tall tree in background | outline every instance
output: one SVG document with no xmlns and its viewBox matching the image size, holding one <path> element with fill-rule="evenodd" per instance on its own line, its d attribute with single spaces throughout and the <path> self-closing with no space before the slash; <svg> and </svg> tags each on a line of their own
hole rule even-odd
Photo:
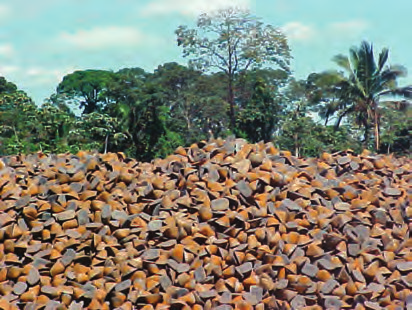
<svg viewBox="0 0 412 310">
<path fill-rule="evenodd" d="M 160 153 L 162 147 L 161 142 L 170 142 L 174 135 L 168 130 L 167 123 L 170 117 L 169 110 L 166 104 L 168 95 L 168 90 L 162 87 L 161 78 L 154 74 L 146 73 L 143 69 L 137 68 L 125 68 L 115 73 L 115 78 L 109 87 L 108 93 L 110 101 L 105 110 L 110 116 L 117 119 L 119 126 L 118 131 L 126 138 L 124 142 L 128 143 L 127 147 L 132 154 L 139 160 L 150 160 Z M 180 140 L 177 146 L 173 143 L 173 148 L 167 152 L 170 152 L 180 144 Z"/>
<path fill-rule="evenodd" d="M 279 129 L 281 120 L 285 112 L 285 99 L 280 89 L 285 86 L 289 78 L 289 74 L 282 70 L 262 69 L 254 69 L 246 72 L 239 77 L 238 85 L 238 99 L 239 111 L 236 118 L 237 126 L 237 130 L 236 134 L 247 137 L 248 141 L 255 143 L 262 140 L 266 142 L 271 141 L 275 132 Z"/>
<path fill-rule="evenodd" d="M 198 100 L 199 98 L 196 93 L 196 85 L 201 73 L 200 72 L 175 63 L 166 63 L 157 67 L 152 78 L 156 82 L 158 86 L 163 92 L 164 96 L 163 98 L 165 106 L 167 106 L 169 110 L 171 123 L 168 127 L 173 130 L 180 133 L 186 141 L 190 140 L 191 135 L 193 135 L 195 131 L 193 119 L 193 113 L 198 112 Z"/>
<path fill-rule="evenodd" d="M 17 91 L 17 86 L 13 83 L 6 80 L 6 78 L 1 76 L 0 79 L 0 95 L 8 94 L 13 93 Z"/>
<path fill-rule="evenodd" d="M 100 70 L 84 70 L 80 71 L 76 71 L 65 76 L 57 87 L 57 94 L 66 94 L 67 97 L 80 101 L 79 107 L 84 109 L 82 114 L 87 114 L 100 111 L 103 105 L 107 104 L 108 98 L 106 92 L 108 86 L 114 78 L 114 73 L 110 71 Z"/>
<path fill-rule="evenodd" d="M 285 35 L 278 29 L 270 25 L 266 25 L 248 12 L 230 8 L 211 14 L 203 14 L 198 18 L 196 30 L 181 25 L 176 31 L 178 45 L 183 47 L 183 57 L 191 56 L 190 64 L 198 69 L 212 71 L 223 71 L 227 77 L 227 98 L 230 108 L 229 113 L 230 117 L 231 129 L 235 129 L 235 89 L 234 84 L 236 75 L 247 70 L 265 65 L 277 65 L 285 71 L 289 71 L 290 50 Z"/>
<path fill-rule="evenodd" d="M 33 151 L 32 146 L 29 141 L 32 136 L 37 136 L 39 122 L 36 116 L 36 106 L 32 99 L 23 91 L 18 89 L 18 88 L 14 83 L 7 81 L 5 77 L 0 77 L 0 156 L 11 152 L 16 153 Z"/>
<path fill-rule="evenodd" d="M 33 150 L 29 145 L 29 141 L 32 136 L 37 136 L 39 121 L 36 116 L 36 104 L 22 91 L 19 90 L 12 93 L 8 93 L 0 95 L 0 121 L 1 145 L 8 149 L 7 151 L 2 150 L 2 152 L 13 151 L 17 153 L 20 152 L 28 152 Z"/>
<path fill-rule="evenodd" d="M 389 52 L 385 47 L 380 53 L 377 61 L 375 60 L 372 44 L 364 41 L 359 47 L 354 47 L 350 49 L 350 56 L 340 55 L 335 56 L 334 61 L 347 73 L 335 72 L 336 85 L 339 93 L 339 102 L 330 112 L 339 114 L 338 119 L 338 126 L 343 117 L 353 115 L 357 123 L 363 126 L 364 130 L 364 134 L 365 146 L 367 146 L 370 138 L 370 131 L 373 127 L 375 142 L 375 148 L 378 152 L 380 145 L 380 123 L 381 113 L 379 104 L 383 96 L 391 98 L 400 96 L 406 98 L 412 98 L 412 86 L 402 87 L 397 87 L 397 79 L 406 75 L 406 69 L 402 66 L 388 66 L 387 63 Z"/>
<path fill-rule="evenodd" d="M 335 120 L 335 131 L 339 128 L 343 117 L 343 113 L 339 113 L 341 105 L 340 94 L 341 89 L 340 84 L 342 80 L 342 75 L 334 71 L 332 72 L 328 71 L 326 72 L 309 74 L 306 80 L 306 84 L 307 98 L 312 112 L 316 112 L 321 119 L 324 120 L 324 126 L 328 126 L 330 121 Z"/>
<path fill-rule="evenodd" d="M 412 115 L 412 110 L 409 102 L 402 100 L 397 102 L 389 102 L 383 105 L 381 123 L 381 151 L 386 151 L 387 153 L 394 152 L 405 155 L 412 154 L 412 121 L 411 123 Z"/>
<path fill-rule="evenodd" d="M 350 148 L 356 151 L 360 151 L 360 147 L 356 140 L 352 138 L 350 127 L 346 125 L 337 129 L 333 126 L 322 125 L 318 122 L 316 122 L 313 113 L 313 104 L 322 99 L 323 96 L 321 92 L 322 89 L 315 85 L 311 77 L 306 80 L 297 80 L 291 79 L 283 92 L 285 104 L 283 107 L 283 112 L 280 116 L 282 120 L 279 129 L 274 137 L 274 141 L 278 147 L 289 150 L 294 152 L 295 156 L 318 156 L 322 151 L 333 152 Z M 328 104 L 330 102 L 324 101 Z"/>
<path fill-rule="evenodd" d="M 205 139 L 212 136 L 225 136 L 230 133 L 228 132 L 229 124 L 227 116 L 228 115 L 229 107 L 226 97 L 225 76 L 222 72 L 215 73 L 206 75 L 204 74 L 200 76 L 195 87 L 197 90 L 196 94 L 197 98 L 194 104 L 195 109 L 192 109 L 191 113 L 193 121 L 197 126 L 198 132 L 196 138 L 192 136 L 192 142 L 196 139 Z"/>
<path fill-rule="evenodd" d="M 218 135 L 221 131 L 222 127 L 227 127 L 225 120 L 227 117 L 225 106 L 228 104 L 224 101 L 224 94 L 222 94 L 222 80 L 220 74 L 203 75 L 200 71 L 175 63 L 167 63 L 158 67 L 153 74 L 153 80 L 157 82 L 158 87 L 163 93 L 163 98 L 165 106 L 169 109 L 170 119 L 170 124 L 167 125 L 168 129 L 178 133 L 182 136 L 186 146 L 200 139 L 206 138 L 208 132 L 212 132 Z"/>
</svg>

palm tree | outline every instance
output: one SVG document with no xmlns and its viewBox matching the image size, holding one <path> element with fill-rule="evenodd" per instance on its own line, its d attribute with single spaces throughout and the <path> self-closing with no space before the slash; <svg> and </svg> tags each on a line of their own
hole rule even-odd
<svg viewBox="0 0 412 310">
<path fill-rule="evenodd" d="M 402 87 L 397 87 L 397 79 L 406 75 L 406 69 L 402 66 L 397 65 L 393 66 L 387 65 L 389 51 L 386 47 L 380 52 L 377 63 L 374 57 L 372 44 L 363 41 L 359 47 L 354 47 L 350 49 L 350 56 L 338 55 L 333 58 L 334 62 L 344 70 L 344 72 L 335 72 L 335 77 L 339 78 L 334 86 L 339 95 L 339 102 L 329 109 L 327 115 L 338 113 L 336 125 L 338 128 L 343 118 L 349 115 L 354 115 L 357 123 L 364 127 L 364 132 L 365 146 L 369 141 L 370 128 L 374 127 L 375 147 L 378 152 L 380 144 L 379 127 L 381 114 L 379 106 L 383 97 L 387 97 L 386 103 L 394 100 L 399 96 L 407 99 L 412 98 L 412 86 Z"/>
</svg>

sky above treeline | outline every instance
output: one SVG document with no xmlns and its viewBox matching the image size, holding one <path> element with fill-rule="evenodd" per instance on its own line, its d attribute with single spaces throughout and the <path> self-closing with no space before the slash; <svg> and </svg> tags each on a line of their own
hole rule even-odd
<svg viewBox="0 0 412 310">
<path fill-rule="evenodd" d="M 151 72 L 161 64 L 174 61 L 185 65 L 187 60 L 181 57 L 181 48 L 177 46 L 174 32 L 179 25 L 188 25 L 193 27 L 199 14 L 230 6 L 235 6 L 248 9 L 265 23 L 281 28 L 288 37 L 293 57 L 292 69 L 296 78 L 306 78 L 309 73 L 337 68 L 330 58 L 337 54 L 347 54 L 351 46 L 359 45 L 362 39 L 374 43 L 376 56 L 384 46 L 390 49 L 389 64 L 402 64 L 411 72 L 407 78 L 400 80 L 401 85 L 412 84 L 412 17 L 412 1 L 406 0 L 268 0 L 119 0 L 38 0 L 34 1 L 20 0 L 0 0 L 0 75 L 15 83 L 39 104 L 53 93 L 63 76 L 76 70 L 93 69 L 104 69 L 116 71 L 125 67 L 139 67 Z"/>
</svg>

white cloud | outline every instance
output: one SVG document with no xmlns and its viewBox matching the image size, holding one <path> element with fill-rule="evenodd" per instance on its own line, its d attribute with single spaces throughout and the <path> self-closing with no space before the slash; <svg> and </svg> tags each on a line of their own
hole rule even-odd
<svg viewBox="0 0 412 310">
<path fill-rule="evenodd" d="M 204 13 L 208 13 L 212 12 L 216 10 L 234 7 L 243 9 L 247 9 L 251 7 L 250 0 L 177 0 L 173 1 L 169 0 L 155 0 L 157 1 L 152 1 L 145 7 L 140 11 L 140 15 L 146 16 L 167 15 L 175 13 L 179 13 L 179 14 L 192 17 Z"/>
<path fill-rule="evenodd" d="M 41 84 L 45 82 L 54 82 L 52 83 L 60 82 L 63 76 L 75 70 L 72 68 L 54 69 L 50 69 L 42 67 L 36 66 L 30 66 L 26 68 L 20 66 L 10 65 L 0 66 L 0 76 L 10 76 L 18 79 L 24 81 L 29 81 L 28 85 L 29 84 Z"/>
<path fill-rule="evenodd" d="M 12 44 L 8 43 L 4 44 L 0 44 L 0 57 L 11 57 L 14 53 L 14 48 Z"/>
<path fill-rule="evenodd" d="M 2 19 L 7 17 L 10 16 L 11 8 L 8 6 L 4 4 L 0 4 L 0 16 Z"/>
<path fill-rule="evenodd" d="M 52 68 L 52 69 L 41 67 L 30 67 L 25 70 L 24 74 L 26 78 L 31 81 L 30 85 L 40 85 L 45 83 L 57 85 L 62 79 L 65 75 L 74 71 L 76 69 L 71 67 L 69 68 Z"/>
<path fill-rule="evenodd" d="M 305 41 L 309 40 L 313 38 L 315 34 L 315 30 L 312 26 L 306 25 L 302 23 L 294 21 L 295 22 L 290 22 L 281 27 L 282 31 L 284 32 L 288 39 L 295 41 Z"/>
<path fill-rule="evenodd" d="M 87 30 L 80 30 L 74 33 L 69 33 L 65 32 L 60 34 L 59 39 L 59 43 L 68 44 L 83 49 L 89 49 L 91 50 L 105 48 L 131 47 L 145 44 L 146 36 L 136 28 L 130 27 L 108 26 L 106 27 L 97 27 Z"/>
<path fill-rule="evenodd" d="M 48 76 L 52 75 L 57 74 L 58 71 L 56 70 L 49 70 L 44 68 L 38 67 L 29 67 L 26 71 L 25 73 L 29 76 L 31 77 Z"/>
<path fill-rule="evenodd" d="M 13 74 L 14 74 L 20 71 L 20 67 L 12 65 L 0 65 L 0 76 L 8 77 L 6 76 Z"/>
<path fill-rule="evenodd" d="M 340 35 L 347 35 L 354 36 L 358 35 L 362 33 L 367 29 L 369 28 L 369 24 L 366 21 L 362 20 L 349 20 L 351 21 L 338 22 L 331 24 L 330 29 L 333 33 Z"/>
</svg>

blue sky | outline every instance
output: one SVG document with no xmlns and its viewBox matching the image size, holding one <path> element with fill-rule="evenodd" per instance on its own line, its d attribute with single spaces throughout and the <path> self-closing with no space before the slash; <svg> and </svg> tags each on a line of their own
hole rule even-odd
<svg viewBox="0 0 412 310">
<path fill-rule="evenodd" d="M 140 67 L 149 71 L 166 62 L 176 61 L 185 64 L 186 60 L 181 57 L 181 50 L 176 44 L 174 30 L 181 24 L 194 25 L 198 15 L 203 12 L 234 5 L 249 9 L 266 23 L 282 28 L 289 40 L 293 56 L 292 69 L 297 78 L 304 78 L 310 73 L 336 68 L 330 58 L 339 53 L 347 54 L 350 47 L 359 44 L 364 39 L 374 43 L 376 54 L 383 47 L 390 48 L 390 64 L 403 64 L 411 73 L 407 78 L 400 81 L 402 85 L 412 84 L 412 1 L 406 0 L 347 0 L 343 1 L 333 0 L 176 0 L 42 0 L 31 1 L 23 0 L 0 0 L 0 75 L 15 83 L 24 90 L 39 104 L 53 93 L 64 75 L 80 69 L 107 69 L 116 71 L 125 67 Z"/>
</svg>

